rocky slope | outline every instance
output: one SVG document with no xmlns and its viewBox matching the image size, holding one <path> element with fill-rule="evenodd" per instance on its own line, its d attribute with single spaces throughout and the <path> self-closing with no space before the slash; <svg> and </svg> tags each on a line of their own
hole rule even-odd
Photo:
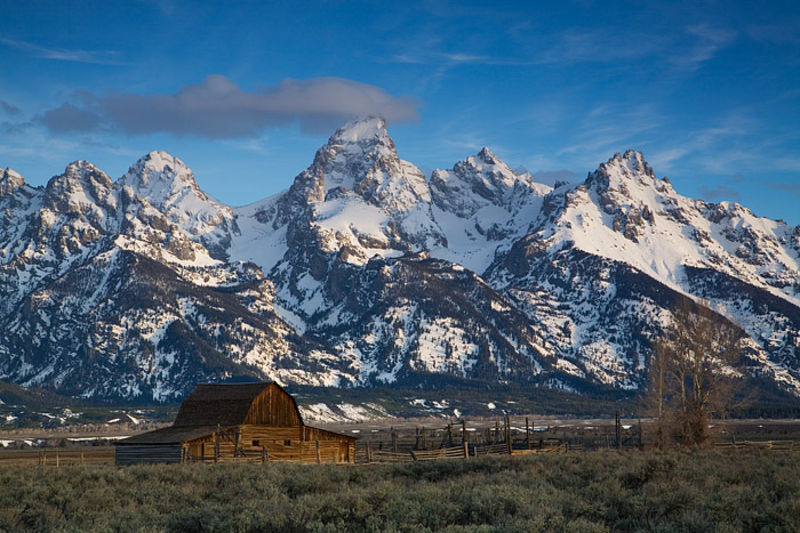
<svg viewBox="0 0 800 533">
<path fill-rule="evenodd" d="M 536 183 L 528 172 L 516 173 L 487 149 L 427 178 L 416 166 L 400 159 L 382 120 L 368 119 L 350 123 L 335 132 L 286 192 L 240 208 L 226 207 L 203 193 L 183 161 L 161 151 L 146 155 L 116 182 L 86 161 L 77 161 L 43 187 L 30 187 L 10 168 L 0 173 L 0 378 L 89 398 L 174 400 L 200 381 L 250 376 L 300 384 L 344 386 L 398 385 L 425 386 L 447 382 L 511 382 L 590 393 L 600 389 L 637 389 L 643 385 L 652 341 L 667 323 L 680 299 L 701 299 L 747 333 L 749 372 L 769 385 L 800 393 L 800 228 L 757 217 L 737 203 L 712 204 L 680 196 L 666 179 L 658 179 L 639 152 L 618 153 L 580 183 L 547 185 Z"/>
</svg>

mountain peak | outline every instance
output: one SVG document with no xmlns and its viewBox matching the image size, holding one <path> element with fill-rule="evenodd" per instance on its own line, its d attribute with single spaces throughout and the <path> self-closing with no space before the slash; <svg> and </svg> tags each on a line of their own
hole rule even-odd
<svg viewBox="0 0 800 533">
<path fill-rule="evenodd" d="M 176 178 L 189 179 L 194 183 L 194 177 L 192 172 L 183 161 L 165 151 L 159 150 L 155 150 L 140 158 L 129 170 L 125 177 L 132 176 L 138 177 L 142 185 L 147 185 L 151 180 L 156 179 L 162 181 L 174 181 Z"/>
<path fill-rule="evenodd" d="M 45 188 L 45 205 L 58 211 L 65 212 L 82 212 L 86 210 L 93 211 L 99 206 L 111 209 L 117 205 L 113 192 L 113 182 L 104 172 L 91 163 L 85 160 L 77 160 L 68 165 L 63 173 L 50 179 Z"/>
<path fill-rule="evenodd" d="M 146 198 L 155 205 L 162 205 L 165 200 L 181 190 L 186 189 L 199 190 L 193 173 L 182 160 L 164 151 L 158 150 L 149 153 L 137 160 L 120 180 L 120 186 L 129 186 L 140 196 Z"/>
<path fill-rule="evenodd" d="M 600 165 L 601 168 L 606 167 L 607 170 L 616 169 L 626 175 L 644 175 L 649 177 L 655 179 L 655 173 L 645 159 L 644 155 L 639 151 L 628 149 L 621 155 L 617 153 L 605 163 Z"/>
<path fill-rule="evenodd" d="M 371 116 L 349 121 L 332 135 L 329 140 L 329 144 L 344 144 L 368 142 L 372 140 L 381 140 L 388 137 L 385 120 L 379 117 Z"/>
<path fill-rule="evenodd" d="M 476 156 L 487 164 L 497 164 L 503 162 L 487 147 L 483 147 Z"/>
<path fill-rule="evenodd" d="M 78 182 L 84 185 L 89 185 L 93 188 L 97 186 L 107 189 L 113 188 L 113 182 L 105 173 L 90 162 L 85 160 L 76 160 L 69 164 L 62 175 L 52 178 L 47 187 L 58 185 L 60 187 L 63 182 Z"/>
<path fill-rule="evenodd" d="M 24 178 L 17 172 L 10 168 L 0 169 L 0 195 L 11 194 L 17 189 L 25 184 Z"/>
</svg>

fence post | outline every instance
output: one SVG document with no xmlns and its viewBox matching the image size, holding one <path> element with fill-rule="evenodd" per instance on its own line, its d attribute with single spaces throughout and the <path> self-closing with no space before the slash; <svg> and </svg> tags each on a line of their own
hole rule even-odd
<svg viewBox="0 0 800 533">
<path fill-rule="evenodd" d="M 320 448 L 320 444 L 318 439 L 315 439 L 316 463 L 319 464 L 321 463 Z"/>
<path fill-rule="evenodd" d="M 395 453 L 399 452 L 398 451 L 398 444 L 397 433 L 392 429 L 391 437 L 392 441 L 392 451 Z"/>
<path fill-rule="evenodd" d="M 527 416 L 526 416 L 525 420 L 526 428 L 526 446 L 529 451 L 531 449 L 530 438 L 530 433 L 529 420 Z"/>
<path fill-rule="evenodd" d="M 462 443 L 466 443 L 467 441 L 466 421 L 462 417 Z"/>
<path fill-rule="evenodd" d="M 366 448 L 367 462 L 370 463 L 372 462 L 371 453 L 371 448 L 370 443 L 368 440 L 366 443 Z"/>
<path fill-rule="evenodd" d="M 512 452 L 511 429 L 510 422 L 510 418 L 508 414 L 505 414 L 505 421 L 504 419 L 505 427 L 505 438 L 507 446 L 508 453 L 510 456 Z"/>
<path fill-rule="evenodd" d="M 215 433 L 215 440 L 214 457 L 214 461 L 218 463 L 220 452 L 220 426 L 218 423 L 217 427 L 217 431 Z"/>
<path fill-rule="evenodd" d="M 621 449 L 622 440 L 621 429 L 621 424 L 620 415 L 619 411 L 616 411 L 615 418 L 615 425 L 616 447 L 618 450 Z"/>
<path fill-rule="evenodd" d="M 463 443 L 464 451 L 464 455 L 465 459 L 469 460 L 469 446 L 468 442 L 464 441 Z"/>
<path fill-rule="evenodd" d="M 643 437 L 643 433 L 642 422 L 640 418 L 638 421 L 638 433 L 639 447 L 640 451 L 644 451 Z"/>
</svg>

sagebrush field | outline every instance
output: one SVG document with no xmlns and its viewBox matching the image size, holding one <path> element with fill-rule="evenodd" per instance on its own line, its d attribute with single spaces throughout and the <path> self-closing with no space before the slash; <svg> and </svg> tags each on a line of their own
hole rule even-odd
<svg viewBox="0 0 800 533">
<path fill-rule="evenodd" d="M 90 465 L 63 467 L 7 466 L 0 469 L 0 530 L 15 531 L 522 531 L 800 531 L 800 462 L 797 454 L 760 451 L 710 452 L 625 452 L 585 453 L 361 466 L 304 465 L 284 463 L 118 467 Z"/>
</svg>

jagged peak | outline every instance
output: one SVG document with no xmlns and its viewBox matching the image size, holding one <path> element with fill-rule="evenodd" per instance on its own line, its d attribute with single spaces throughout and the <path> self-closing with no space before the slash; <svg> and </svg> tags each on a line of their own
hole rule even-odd
<svg viewBox="0 0 800 533">
<path fill-rule="evenodd" d="M 476 155 L 470 156 L 454 165 L 453 171 L 473 180 L 487 181 L 497 184 L 501 183 L 505 186 L 512 187 L 519 182 L 530 184 L 529 174 L 517 174 L 503 161 L 498 157 L 487 147 L 483 147 Z"/>
<path fill-rule="evenodd" d="M 51 178 L 45 187 L 44 196 L 45 205 L 49 208 L 63 212 L 84 212 L 87 208 L 91 211 L 100 207 L 113 209 L 116 205 L 113 181 L 109 178 L 107 174 L 90 162 L 85 160 L 76 160 L 69 164 L 65 169 L 64 173 Z"/>
<path fill-rule="evenodd" d="M 63 174 L 53 177 L 48 183 L 48 188 L 65 181 L 74 182 L 72 181 L 85 182 L 100 185 L 106 188 L 111 188 L 114 184 L 107 174 L 90 162 L 85 160 L 76 160 L 67 165 Z"/>
<path fill-rule="evenodd" d="M 607 162 L 600 164 L 600 169 L 604 169 L 611 172 L 615 168 L 621 170 L 624 175 L 643 175 L 655 179 L 656 177 L 654 171 L 647 162 L 642 152 L 630 149 L 621 154 L 616 152 Z"/>
<path fill-rule="evenodd" d="M 125 175 L 120 178 L 119 182 L 120 188 L 130 187 L 138 196 L 148 199 L 154 206 L 163 207 L 169 199 L 177 194 L 183 195 L 189 193 L 198 196 L 205 201 L 207 197 L 199 187 L 192 171 L 182 160 L 162 150 L 155 150 L 142 157 L 131 166 Z"/>
<path fill-rule="evenodd" d="M 24 178 L 17 172 L 10 168 L 3 169 L 0 169 L 0 195 L 9 194 L 25 184 Z"/>
<path fill-rule="evenodd" d="M 162 150 L 154 150 L 142 157 L 133 164 L 122 179 L 125 185 L 138 185 L 145 186 L 154 180 L 170 183 L 177 180 L 194 184 L 195 180 L 193 173 L 182 160 Z"/>
<path fill-rule="evenodd" d="M 497 164 L 502 162 L 489 148 L 484 146 L 478 153 L 477 156 L 479 158 L 483 161 L 488 164 Z"/>
<path fill-rule="evenodd" d="M 329 140 L 329 144 L 336 144 L 359 143 L 372 140 L 378 140 L 388 137 L 385 120 L 376 116 L 370 116 L 351 120 L 335 131 Z"/>
<path fill-rule="evenodd" d="M 641 152 L 634 150 L 627 150 L 622 154 L 616 153 L 605 162 L 601 163 L 595 171 L 589 172 L 585 183 L 587 187 L 593 186 L 601 189 L 616 188 L 622 187 L 624 189 L 634 181 L 638 181 L 640 185 L 645 186 L 653 185 L 660 189 L 670 185 L 666 182 L 657 181 L 656 175 Z"/>
</svg>

